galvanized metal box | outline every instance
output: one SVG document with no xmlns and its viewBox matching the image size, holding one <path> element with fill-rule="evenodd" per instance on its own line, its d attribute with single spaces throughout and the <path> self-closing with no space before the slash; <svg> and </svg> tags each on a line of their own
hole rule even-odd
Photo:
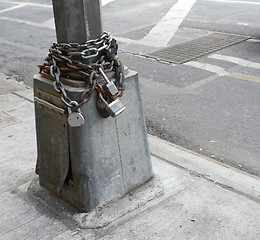
<svg viewBox="0 0 260 240">
<path fill-rule="evenodd" d="M 38 156 L 36 169 L 36 173 L 39 174 L 39 181 L 41 185 L 76 208 L 82 211 L 90 211 L 97 206 L 102 205 L 131 191 L 150 179 L 153 175 L 151 162 L 144 120 L 137 73 L 133 71 L 128 70 L 125 77 L 125 84 L 126 90 L 123 97 L 120 100 L 126 105 L 126 110 L 121 114 L 115 118 L 102 118 L 96 107 L 97 97 L 96 91 L 89 102 L 81 107 L 82 114 L 85 118 L 85 123 L 82 127 L 72 128 L 67 124 L 67 114 L 66 109 L 60 98 L 58 93 L 53 89 L 53 79 L 48 75 L 39 74 L 34 76 L 34 89 Z M 84 88 L 84 84 L 80 81 L 62 79 L 69 97 L 78 101 Z"/>
</svg>

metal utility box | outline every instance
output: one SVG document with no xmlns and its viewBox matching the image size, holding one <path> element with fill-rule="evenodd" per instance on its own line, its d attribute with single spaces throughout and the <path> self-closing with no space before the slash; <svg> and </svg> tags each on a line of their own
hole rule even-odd
<svg viewBox="0 0 260 240">
<path fill-rule="evenodd" d="M 67 111 L 65 106 L 62 102 L 58 93 L 54 90 L 52 77 L 46 74 L 39 74 L 34 76 L 34 89 L 38 156 L 37 163 L 36 172 L 39 176 L 39 181 L 41 185 L 76 208 L 82 211 L 90 211 L 97 206 L 102 205 L 131 191 L 150 179 L 153 175 L 141 100 L 137 73 L 128 69 L 125 75 L 125 86 L 126 90 L 123 97 L 120 99 L 126 107 L 125 111 L 115 118 L 102 118 L 96 107 L 97 99 L 96 91 L 88 103 L 84 104 L 81 108 L 81 112 L 85 119 L 85 124 L 81 127 L 71 128 L 67 122 Z M 60 79 L 64 84 L 67 93 L 70 98 L 78 101 L 85 88 L 84 82 L 67 79 Z"/>
</svg>

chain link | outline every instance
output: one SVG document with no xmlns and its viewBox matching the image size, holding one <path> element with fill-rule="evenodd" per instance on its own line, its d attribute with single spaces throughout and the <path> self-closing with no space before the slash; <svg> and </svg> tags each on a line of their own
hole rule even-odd
<svg viewBox="0 0 260 240">
<path fill-rule="evenodd" d="M 59 93 L 61 100 L 72 112 L 77 110 L 84 104 L 88 102 L 91 97 L 94 90 L 102 87 L 97 83 L 98 73 L 98 69 L 101 68 L 105 73 L 116 69 L 118 61 L 117 52 L 117 45 L 115 40 L 107 32 L 103 32 L 100 38 L 86 41 L 84 44 L 72 43 L 53 43 L 49 50 L 48 56 L 43 64 L 38 66 L 40 68 L 40 72 L 44 72 L 50 74 L 55 80 L 53 83 L 54 90 Z M 87 87 L 82 94 L 80 102 L 78 102 L 69 98 L 63 84 L 60 80 L 60 77 L 64 77 L 67 76 L 73 79 L 80 80 L 85 79 Z M 80 58 L 85 59 L 90 59 L 98 56 L 100 53 L 100 57 L 95 63 L 87 64 L 79 61 Z M 112 100 L 123 95 L 123 89 L 115 96 L 110 96 Z"/>
</svg>

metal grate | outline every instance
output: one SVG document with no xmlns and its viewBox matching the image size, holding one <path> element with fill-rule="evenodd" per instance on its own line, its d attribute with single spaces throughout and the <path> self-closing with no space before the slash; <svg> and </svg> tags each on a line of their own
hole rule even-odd
<svg viewBox="0 0 260 240">
<path fill-rule="evenodd" d="M 144 54 L 144 56 L 152 58 L 159 60 L 177 64 L 181 64 L 197 58 L 208 54 L 224 48 L 246 40 L 252 37 L 236 35 L 221 33 L 213 33 L 208 35 L 191 41 L 157 50 L 149 53 Z"/>
</svg>

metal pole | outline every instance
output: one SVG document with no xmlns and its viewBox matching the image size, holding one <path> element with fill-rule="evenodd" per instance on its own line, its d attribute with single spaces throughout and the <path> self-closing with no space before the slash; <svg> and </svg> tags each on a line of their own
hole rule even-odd
<svg viewBox="0 0 260 240">
<path fill-rule="evenodd" d="M 41 74 L 34 76 L 35 109 L 38 156 L 37 161 L 37 169 L 40 185 L 44 187 L 81 211 L 90 211 L 99 206 L 121 197 L 152 178 L 153 174 L 144 120 L 137 72 L 127 70 L 125 78 L 126 91 L 122 100 L 127 107 L 126 111 L 115 119 L 111 118 L 102 119 L 96 107 L 97 97 L 93 96 L 87 104 L 82 105 L 81 112 L 86 121 L 85 126 L 72 128 L 67 123 L 68 116 L 64 104 L 60 98 L 60 94 L 53 88 L 53 79 Z M 102 32 L 100 0 L 52 0 L 56 25 L 57 41 L 65 43 L 77 43 L 82 44 L 89 40 L 98 38 Z M 70 98 L 79 102 L 84 91 L 80 82 L 72 79 L 67 79 L 63 84 L 67 94 Z M 91 60 L 85 59 L 92 62 L 97 61 L 92 57 Z"/>
<path fill-rule="evenodd" d="M 53 8 L 55 21 L 57 40 L 60 43 L 78 43 L 83 44 L 85 41 L 98 38 L 102 32 L 101 9 L 101 4 L 100 0 L 52 0 L 53 4 Z"/>
</svg>

